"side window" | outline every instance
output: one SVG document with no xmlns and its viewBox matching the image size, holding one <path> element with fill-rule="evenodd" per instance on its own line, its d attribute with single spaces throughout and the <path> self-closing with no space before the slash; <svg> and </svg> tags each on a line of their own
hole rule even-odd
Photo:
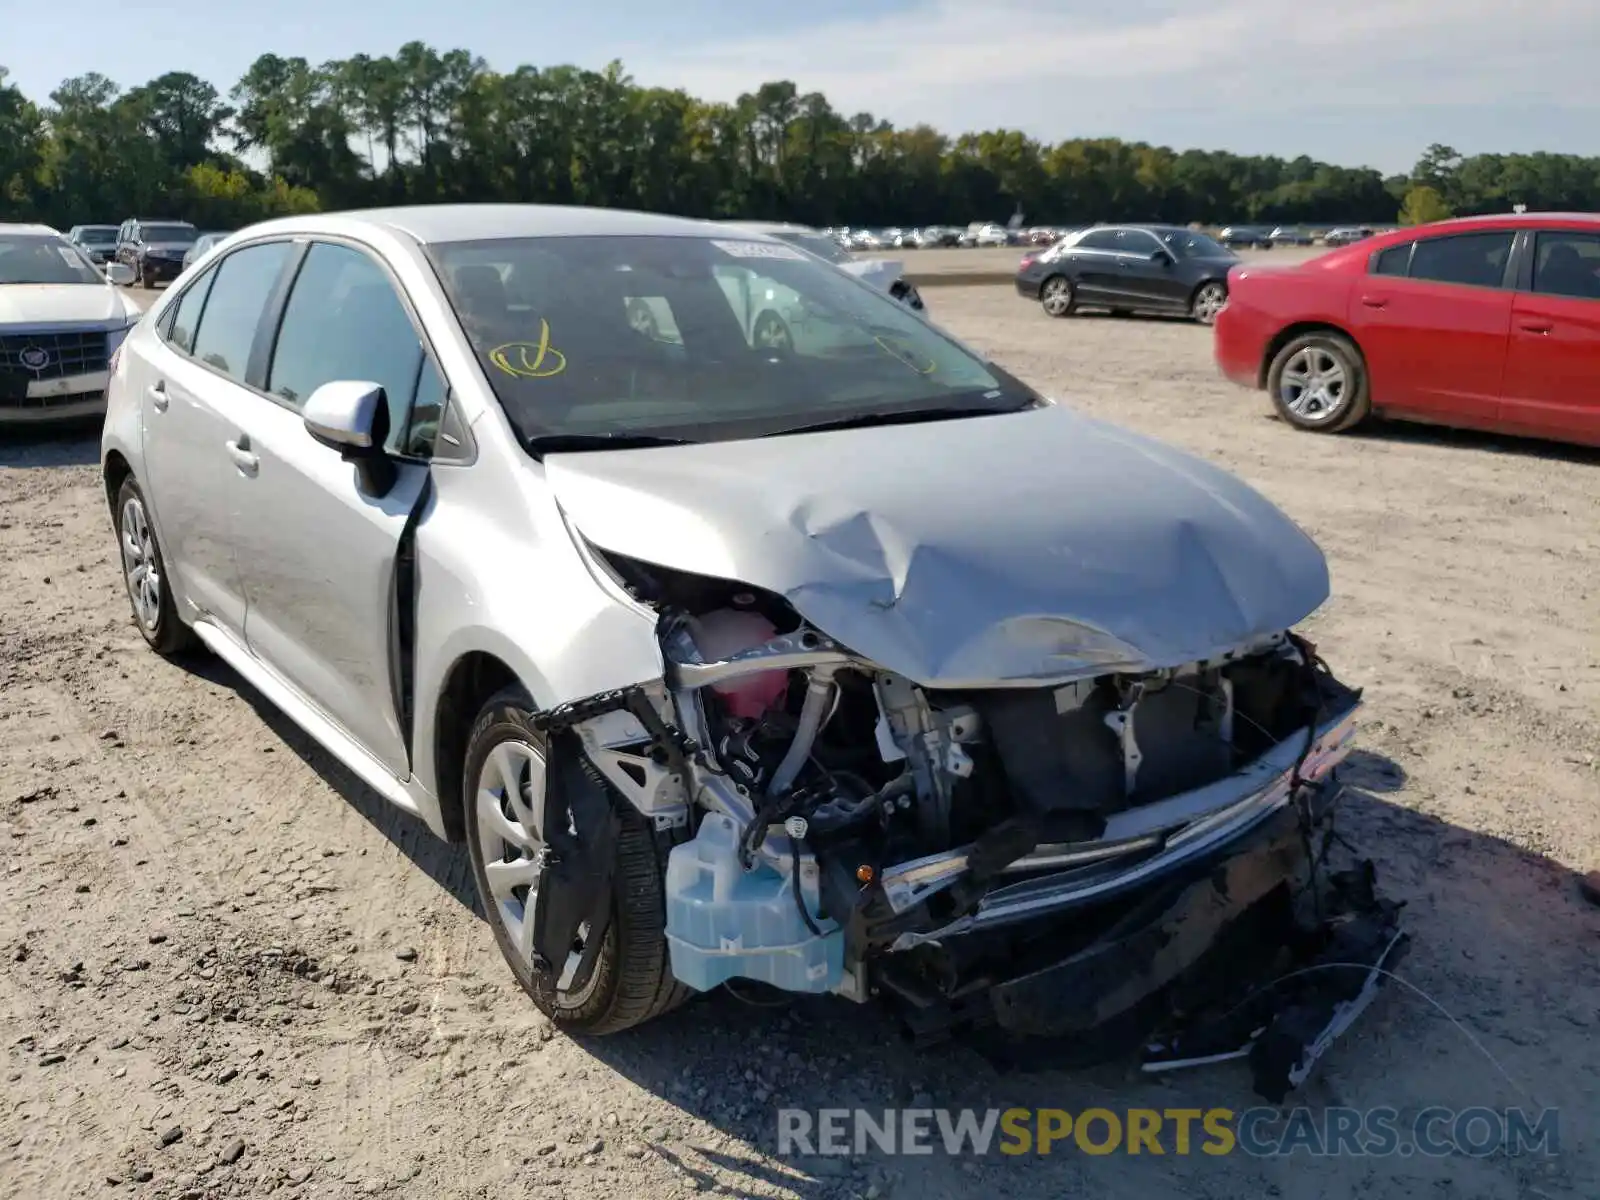
<svg viewBox="0 0 1600 1200">
<path fill-rule="evenodd" d="M 293 248 L 287 241 L 248 246 L 229 255 L 216 267 L 208 298 L 204 302 L 203 320 L 194 337 L 193 354 L 203 362 L 244 384 L 251 351 L 267 303 Z"/>
<path fill-rule="evenodd" d="M 1118 250 L 1123 248 L 1119 241 L 1119 231 L 1112 229 L 1092 230 L 1079 239 L 1074 248 L 1092 250 Z"/>
<path fill-rule="evenodd" d="M 206 299 L 217 273 L 213 267 L 187 288 L 175 307 L 167 339 L 174 347 L 187 354 L 194 353 L 194 340 Z"/>
<path fill-rule="evenodd" d="M 1532 290 L 1537 293 L 1600 301 L 1600 235 L 1570 231 L 1550 231 L 1537 233 L 1532 285 Z"/>
<path fill-rule="evenodd" d="M 1387 248 L 1377 254 L 1371 268 L 1371 274 L 1403 277 L 1407 275 L 1412 251 L 1415 243 L 1409 242 Z"/>
<path fill-rule="evenodd" d="M 1409 274 L 1410 278 L 1452 284 L 1484 287 L 1501 287 L 1514 235 L 1512 231 L 1496 231 L 1425 239 L 1417 242 L 1411 260 Z"/>
<path fill-rule="evenodd" d="M 410 418 L 420 379 L 425 373 L 423 344 L 388 275 L 370 255 L 352 248 L 330 243 L 316 243 L 308 251 L 287 302 L 266 385 L 272 393 L 298 409 L 318 386 L 336 380 L 372 381 L 384 386 L 389 414 L 388 449 L 405 451 L 411 439 Z M 431 402 L 437 409 L 443 382 L 433 385 Z"/>
</svg>

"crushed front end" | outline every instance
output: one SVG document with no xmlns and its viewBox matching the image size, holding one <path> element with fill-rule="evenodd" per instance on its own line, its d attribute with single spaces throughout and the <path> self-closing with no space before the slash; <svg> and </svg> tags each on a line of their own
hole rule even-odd
<svg viewBox="0 0 1600 1200">
<path fill-rule="evenodd" d="M 629 594 L 658 611 L 667 676 L 649 701 L 577 724 L 591 759 L 672 843 L 665 879 L 666 933 L 675 977 L 701 992 L 736 979 L 890 1005 L 919 1042 L 969 1036 L 995 1053 L 1036 1063 L 1108 1051 L 1141 1053 L 1149 1071 L 1248 1054 L 1262 1094 L 1282 1098 L 1361 1007 L 1405 946 L 1395 907 L 1374 894 L 1370 863 L 1334 870 L 1335 769 L 1349 751 L 1361 697 L 1332 674 L 1309 643 L 1285 630 L 1178 667 L 1129 674 L 1112 671 L 1041 685 L 948 689 L 922 686 L 851 653 L 770 593 L 612 558 L 606 565 Z"/>
</svg>

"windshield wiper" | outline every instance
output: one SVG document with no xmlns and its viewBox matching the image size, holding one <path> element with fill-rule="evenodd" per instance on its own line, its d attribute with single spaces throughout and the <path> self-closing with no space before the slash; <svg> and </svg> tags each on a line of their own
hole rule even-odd
<svg viewBox="0 0 1600 1200">
<path fill-rule="evenodd" d="M 907 424 L 962 419 L 1019 412 L 1037 406 L 1031 402 L 1018 405 L 1003 405 L 926 407 L 907 410 L 862 413 L 850 416 L 783 428 L 762 436 L 770 437 L 901 424 Z"/>
<path fill-rule="evenodd" d="M 639 433 L 551 433 L 524 438 L 526 449 L 537 458 L 550 453 L 556 453 L 678 446 L 699 444 L 693 440 L 669 436 Z"/>
</svg>

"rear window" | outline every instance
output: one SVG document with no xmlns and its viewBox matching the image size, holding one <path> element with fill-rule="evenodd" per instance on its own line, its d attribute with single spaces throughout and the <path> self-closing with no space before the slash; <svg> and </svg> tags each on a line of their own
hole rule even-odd
<svg viewBox="0 0 1600 1200">
<path fill-rule="evenodd" d="M 1502 287 L 1514 234 L 1510 231 L 1458 235 L 1426 239 L 1417 242 L 1411 258 L 1409 273 L 1410 278 L 1443 283 L 1485 287 Z"/>
<path fill-rule="evenodd" d="M 438 244 L 427 248 L 453 307 L 508 418 L 521 437 L 646 435 L 700 441 L 756 436 L 799 426 L 915 407 L 1025 406 L 1036 401 L 1026 387 L 970 353 L 892 299 L 788 245 L 729 233 L 727 237 L 589 236 L 509 239 Z"/>
<path fill-rule="evenodd" d="M 183 224 L 149 224 L 139 226 L 140 237 L 146 242 L 155 243 L 161 242 L 174 243 L 192 242 L 199 236 L 195 227 Z"/>
</svg>

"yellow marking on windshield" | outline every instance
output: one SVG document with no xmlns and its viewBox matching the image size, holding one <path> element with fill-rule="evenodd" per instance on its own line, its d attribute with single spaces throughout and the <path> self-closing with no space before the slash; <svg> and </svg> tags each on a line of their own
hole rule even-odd
<svg viewBox="0 0 1600 1200">
<path fill-rule="evenodd" d="M 925 360 L 925 364 L 917 362 L 910 352 L 896 345 L 883 335 L 875 335 L 874 340 L 881 349 L 919 374 L 926 376 L 935 373 L 938 367 L 937 361 L 931 359 Z"/>
<path fill-rule="evenodd" d="M 565 354 L 550 345 L 550 329 L 548 321 L 540 318 L 540 339 L 536 342 L 511 342 L 493 348 L 488 354 L 489 360 L 500 370 L 515 377 L 533 379 L 553 377 L 562 373 L 567 365 Z"/>
</svg>

